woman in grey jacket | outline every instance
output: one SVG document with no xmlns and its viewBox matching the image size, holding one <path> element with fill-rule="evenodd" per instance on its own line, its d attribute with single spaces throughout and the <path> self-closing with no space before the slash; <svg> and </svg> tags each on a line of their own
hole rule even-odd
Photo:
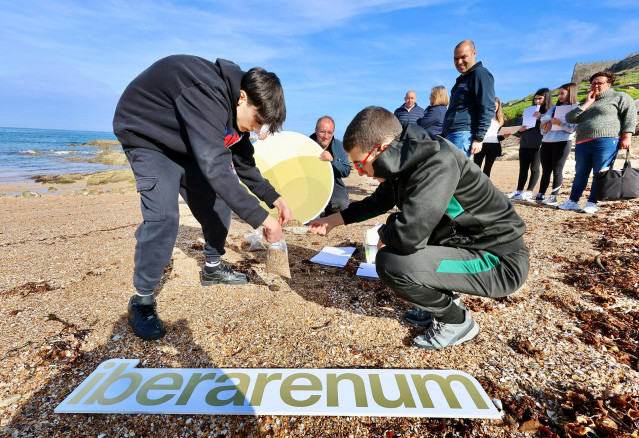
<svg viewBox="0 0 639 438">
<path fill-rule="evenodd" d="M 599 72 L 590 77 L 591 89 L 585 101 L 580 105 L 566 114 L 566 120 L 571 123 L 579 123 L 576 132 L 576 145 L 575 150 L 576 172 L 569 200 L 557 207 L 564 210 L 580 210 L 586 213 L 594 213 L 598 211 L 594 178 L 588 200 L 583 209 L 579 206 L 578 202 L 587 185 L 590 173 L 595 174 L 612 163 L 616 156 L 618 149 L 629 149 L 631 145 L 631 137 L 636 128 L 637 118 L 637 110 L 631 97 L 627 93 L 618 92 L 611 88 L 615 78 L 614 72 Z"/>
</svg>

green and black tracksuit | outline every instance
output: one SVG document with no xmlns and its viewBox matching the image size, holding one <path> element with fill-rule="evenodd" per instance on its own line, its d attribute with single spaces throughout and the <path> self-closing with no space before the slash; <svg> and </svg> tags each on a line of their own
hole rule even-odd
<svg viewBox="0 0 639 438">
<path fill-rule="evenodd" d="M 416 125 L 407 125 L 404 130 L 372 164 L 376 177 L 385 178 L 374 193 L 361 201 L 352 203 L 341 214 L 346 224 L 363 221 L 387 212 L 396 206 L 399 211 L 391 214 L 386 223 L 379 230 L 380 239 L 386 246 L 378 252 L 376 260 L 377 271 L 381 279 L 394 290 L 398 296 L 425 310 L 443 322 L 459 322 L 460 312 L 452 301 L 452 291 L 487 297 L 503 297 L 516 291 L 526 279 L 529 268 L 529 252 L 524 243 L 525 225 L 505 196 L 494 187 L 490 179 L 453 144 L 438 136 L 433 136 Z"/>
</svg>

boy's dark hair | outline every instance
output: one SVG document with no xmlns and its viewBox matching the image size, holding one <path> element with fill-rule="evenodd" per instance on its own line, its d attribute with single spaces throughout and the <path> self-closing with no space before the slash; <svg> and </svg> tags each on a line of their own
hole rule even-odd
<svg viewBox="0 0 639 438">
<path fill-rule="evenodd" d="M 250 104 L 258 108 L 258 116 L 262 124 L 268 125 L 270 133 L 275 133 L 280 131 L 282 125 L 286 118 L 286 109 L 283 91 L 279 78 L 273 73 L 269 72 L 262 68 L 256 67 L 251 69 L 243 75 L 241 82 L 241 89 L 245 91 Z"/>
<path fill-rule="evenodd" d="M 589 82 L 590 84 L 597 77 L 601 76 L 602 77 L 606 77 L 608 83 L 612 85 L 613 85 L 616 78 L 616 75 L 612 72 L 606 71 L 602 71 L 594 74 L 590 77 Z"/>
<path fill-rule="evenodd" d="M 552 95 L 551 91 L 547 88 L 540 88 L 533 96 L 533 100 L 535 95 L 542 96 L 544 97 L 544 102 L 541 106 L 540 104 L 540 108 L 539 113 L 544 114 L 549 111 L 549 109 L 553 106 L 552 103 Z"/>
<path fill-rule="evenodd" d="M 346 129 L 343 140 L 343 144 L 345 151 L 349 152 L 356 147 L 365 152 L 369 152 L 377 145 L 391 141 L 400 135 L 402 131 L 402 127 L 395 115 L 384 108 L 375 106 L 369 106 L 358 113 L 350 123 Z"/>
</svg>

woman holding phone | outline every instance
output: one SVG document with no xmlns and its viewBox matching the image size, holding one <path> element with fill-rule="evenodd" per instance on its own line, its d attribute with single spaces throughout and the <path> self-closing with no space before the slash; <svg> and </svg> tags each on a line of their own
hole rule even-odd
<svg viewBox="0 0 639 438">
<path fill-rule="evenodd" d="M 614 73 L 605 71 L 594 74 L 590 79 L 591 87 L 586 99 L 581 105 L 566 114 L 566 122 L 571 123 L 577 123 L 575 152 L 576 170 L 569 200 L 557 207 L 563 210 L 576 210 L 591 214 L 598 210 L 597 204 L 594 177 L 591 186 L 591 191 L 587 202 L 582 210 L 578 203 L 587 185 L 591 172 L 595 174 L 604 168 L 610 166 L 616 155 L 618 149 L 629 149 L 631 145 L 631 137 L 635 130 L 637 121 L 637 110 L 633 100 L 626 92 L 618 92 L 611 88 L 616 77 Z"/>
</svg>

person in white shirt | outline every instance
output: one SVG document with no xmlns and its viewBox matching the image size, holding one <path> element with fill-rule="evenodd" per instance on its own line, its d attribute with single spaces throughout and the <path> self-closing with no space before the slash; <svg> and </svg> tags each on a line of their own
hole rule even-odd
<svg viewBox="0 0 639 438">
<path fill-rule="evenodd" d="M 533 199 L 545 205 L 558 206 L 557 196 L 563 182 L 563 171 L 565 163 L 573 145 L 577 124 L 569 124 L 554 116 L 555 110 L 560 105 L 573 105 L 577 103 L 577 84 L 568 82 L 560 87 L 558 93 L 558 103 L 542 116 L 540 128 L 543 135 L 540 156 L 542 171 L 540 182 L 539 191 Z M 545 193 L 549 185 L 551 173 L 553 177 L 552 191 L 548 198 L 545 198 Z M 553 125 L 558 128 L 552 129 Z"/>
<path fill-rule="evenodd" d="M 474 162 L 481 168 L 484 161 L 483 173 L 490 177 L 492 167 L 497 157 L 501 156 L 502 152 L 500 140 L 509 136 L 510 134 L 504 136 L 498 135 L 499 128 L 504 124 L 505 118 L 502 109 L 502 103 L 496 96 L 495 101 L 495 117 L 493 118 L 484 138 L 483 146 L 480 152 L 475 153 L 473 157 Z"/>
</svg>

